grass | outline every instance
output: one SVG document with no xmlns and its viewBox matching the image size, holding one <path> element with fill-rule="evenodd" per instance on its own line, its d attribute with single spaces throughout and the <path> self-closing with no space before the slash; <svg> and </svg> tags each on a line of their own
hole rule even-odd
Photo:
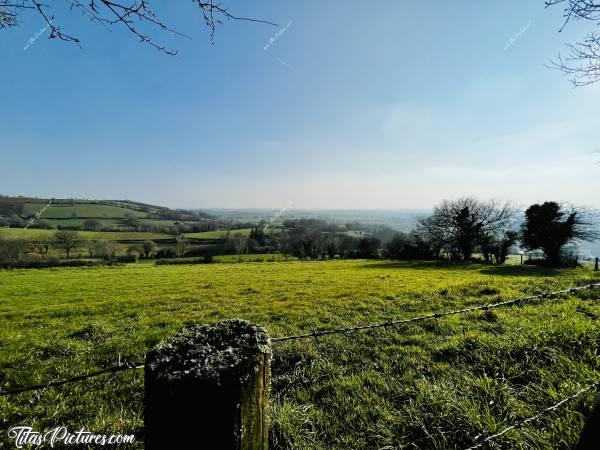
<svg viewBox="0 0 600 450">
<path fill-rule="evenodd" d="M 185 238 L 206 239 L 224 239 L 226 235 L 226 231 L 220 230 L 218 231 L 213 231 L 190 233 L 185 233 Z M 230 230 L 230 237 L 233 237 L 234 235 L 239 233 L 245 236 L 249 236 L 252 229 L 248 228 L 246 229 Z"/>
<path fill-rule="evenodd" d="M 74 205 L 60 204 L 51 204 L 43 213 L 42 218 L 64 219 L 77 217 L 82 218 L 123 218 L 129 215 L 136 217 L 146 217 L 147 213 L 127 208 L 108 205 L 87 203 L 75 203 Z M 25 203 L 23 207 L 22 215 L 27 217 L 34 214 L 42 209 L 47 203 Z"/>
<path fill-rule="evenodd" d="M 82 240 L 111 240 L 134 241 L 172 239 L 174 238 L 169 235 L 161 233 L 143 232 L 104 232 L 82 231 L 77 231 Z M 0 228 L 0 237 L 25 239 L 30 241 L 51 239 L 58 230 L 54 230 L 11 228 Z"/>
<path fill-rule="evenodd" d="M 524 294 L 589 282 L 596 275 L 588 269 L 554 271 L 537 267 L 369 261 L 290 262 L 165 266 L 142 264 L 112 267 L 0 271 L 0 389 L 46 382 L 114 364 L 119 357 L 139 361 L 151 347 L 186 325 L 239 317 L 264 326 L 272 336 L 379 321 L 515 298 Z M 468 447 L 478 435 L 495 432 L 579 390 L 581 386 L 600 379 L 599 351 L 600 290 L 491 311 L 415 323 L 394 329 L 274 344 L 271 447 L 283 449 L 458 449 Z M 143 371 L 130 371 L 44 391 L 39 395 L 28 393 L 0 398 L 0 415 L 5 426 L 27 424 L 41 430 L 64 424 L 72 429 L 86 428 L 98 433 L 130 433 L 142 430 Z M 592 398 L 589 394 L 541 420 L 498 438 L 496 448 L 568 449 L 576 440 Z M 10 443 L 3 432 L 0 443 Z"/>
<path fill-rule="evenodd" d="M 293 256 L 285 256 L 281 254 L 245 254 L 243 257 L 243 262 L 279 262 L 294 261 L 298 259 L 297 257 Z M 218 255 L 213 258 L 214 262 L 227 263 L 234 263 L 239 261 L 238 255 Z"/>
<path fill-rule="evenodd" d="M 73 227 L 83 227 L 85 222 L 88 219 L 75 219 L 71 218 L 67 219 L 50 219 L 42 217 L 41 220 L 47 223 L 53 227 L 58 229 L 58 226 Z M 124 219 L 112 219 L 100 218 L 99 220 L 104 227 L 124 226 Z M 140 219 L 144 222 L 145 222 L 145 219 Z"/>
</svg>

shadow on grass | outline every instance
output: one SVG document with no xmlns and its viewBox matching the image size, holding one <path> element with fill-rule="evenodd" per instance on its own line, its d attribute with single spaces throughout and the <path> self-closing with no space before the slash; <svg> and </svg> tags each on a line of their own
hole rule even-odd
<svg viewBox="0 0 600 450">
<path fill-rule="evenodd" d="M 424 269 L 422 270 L 437 269 L 450 270 L 455 269 L 459 270 L 470 269 L 474 269 L 482 265 L 468 262 L 454 261 L 426 260 L 428 261 L 414 260 L 408 260 L 400 261 L 386 260 L 363 265 L 362 268 L 383 269 Z"/>
<path fill-rule="evenodd" d="M 560 274 L 560 270 L 555 268 L 527 265 L 500 265 L 496 266 L 485 266 L 479 271 L 484 274 L 504 276 L 541 276 L 546 277 Z"/>
<path fill-rule="evenodd" d="M 390 269 L 433 270 L 437 269 L 446 270 L 465 270 L 478 271 L 482 274 L 504 276 L 535 276 L 546 277 L 559 274 L 560 270 L 552 268 L 538 266 L 524 265 L 487 265 L 482 263 L 472 262 L 450 261 L 431 260 L 425 261 L 393 261 L 389 260 L 384 262 L 377 262 L 363 265 L 362 268 L 381 269 Z"/>
</svg>

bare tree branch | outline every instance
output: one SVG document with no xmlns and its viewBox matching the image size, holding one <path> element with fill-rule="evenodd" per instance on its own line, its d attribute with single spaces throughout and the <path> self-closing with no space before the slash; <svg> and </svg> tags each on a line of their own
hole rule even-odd
<svg viewBox="0 0 600 450">
<path fill-rule="evenodd" d="M 551 67 L 562 70 L 566 74 L 572 76 L 571 82 L 575 87 L 588 85 L 600 81 L 600 33 L 592 32 L 583 41 L 568 45 L 569 51 L 568 56 L 564 57 L 559 54 L 558 61 L 551 61 Z M 600 0 L 547 0 L 544 4 L 548 7 L 560 4 L 564 4 L 564 16 L 565 20 L 559 31 L 562 31 L 571 20 L 585 20 L 600 23 Z"/>
<path fill-rule="evenodd" d="M 12 27 L 18 25 L 17 19 L 18 11 L 22 9 L 34 9 L 34 6 L 27 4 L 27 0 L 11 1 L 4 0 L 0 0 L 0 29 Z"/>
<path fill-rule="evenodd" d="M 154 11 L 148 0 L 87 0 L 87 6 L 80 0 L 65 0 L 71 10 L 78 10 L 92 21 L 100 24 L 107 28 L 114 25 L 122 25 L 143 43 L 151 46 L 166 54 L 177 55 L 177 50 L 158 43 L 151 35 L 144 32 L 142 28 L 146 26 L 153 26 L 164 32 L 180 37 L 191 38 L 174 30 L 161 20 Z M 51 31 L 49 38 L 56 38 L 80 45 L 80 39 L 61 30 L 54 17 L 49 11 L 51 7 L 39 0 L 0 0 L 0 29 L 17 26 L 17 17 L 24 10 L 34 10 L 44 19 Z M 263 20 L 236 16 L 220 3 L 216 3 L 212 0 L 207 1 L 193 0 L 191 2 L 200 9 L 203 21 L 210 31 L 211 44 L 213 43 L 216 29 L 224 19 L 228 20 L 247 21 L 277 26 L 277 24 Z"/>
</svg>

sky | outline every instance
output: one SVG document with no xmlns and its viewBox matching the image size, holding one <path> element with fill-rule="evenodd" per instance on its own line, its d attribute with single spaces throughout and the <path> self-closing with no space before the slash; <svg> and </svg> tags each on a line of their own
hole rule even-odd
<svg viewBox="0 0 600 450">
<path fill-rule="evenodd" d="M 559 33 L 563 20 L 561 7 L 544 8 L 544 0 L 447 1 L 383 0 L 375 6 L 355 1 L 222 0 L 233 14 L 276 22 L 279 26 L 228 20 L 217 28 L 213 42 L 191 0 L 152 2 L 160 16 L 170 27 L 191 37 L 182 39 L 154 28 L 144 28 L 157 42 L 178 49 L 178 56 L 168 56 L 141 42 L 118 25 L 109 30 L 66 8 L 66 0 L 49 0 L 56 24 L 81 39 L 81 47 L 49 38 L 42 18 L 32 13 L 22 14 L 20 27 L 0 31 L 2 91 L 0 95 L 0 190 L 1 194 L 64 198 L 128 199 L 173 207 L 202 208 L 312 208 L 375 209 L 428 208 L 443 199 L 469 195 L 510 200 L 521 206 L 545 200 L 567 201 L 582 206 L 600 207 L 600 151 L 597 138 L 600 84 L 574 89 L 562 73 L 548 67 L 550 60 L 567 51 L 565 44 L 583 38 L 593 25 L 575 21 Z"/>
</svg>

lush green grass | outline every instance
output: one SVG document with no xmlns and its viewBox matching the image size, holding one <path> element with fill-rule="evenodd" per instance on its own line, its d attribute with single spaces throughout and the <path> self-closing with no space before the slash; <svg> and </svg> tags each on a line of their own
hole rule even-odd
<svg viewBox="0 0 600 450">
<path fill-rule="evenodd" d="M 141 232 L 105 232 L 77 231 L 81 238 L 85 240 L 118 240 L 135 241 L 169 239 L 174 238 L 169 235 L 161 233 Z M 0 237 L 25 239 L 33 241 L 40 240 L 51 239 L 58 230 L 25 229 L 19 228 L 0 228 Z"/>
<path fill-rule="evenodd" d="M 595 274 L 588 270 L 554 270 L 520 266 L 490 267 L 475 265 L 365 261 L 335 261 L 161 266 L 141 264 L 118 267 L 0 271 L 0 388 L 8 388 L 58 379 L 115 363 L 119 357 L 139 361 L 150 348 L 185 325 L 239 317 L 265 326 L 272 336 L 378 321 L 514 298 L 523 294 L 589 282 Z M 518 419 L 526 417 L 600 378 L 598 348 L 600 341 L 600 290 L 573 296 L 418 323 L 392 329 L 274 345 L 272 439 L 274 448 L 316 449 L 397 448 L 448 449 L 469 447 L 476 435 L 496 432 Z M 0 411 L 3 427 L 24 423 L 42 429 L 63 425 L 103 433 L 140 431 L 142 425 L 143 371 L 131 371 L 45 391 L 38 396 L 30 393 L 0 398 Z M 592 400 L 589 395 L 536 422 L 498 438 L 498 448 L 566 449 L 573 444 L 583 423 L 583 413 Z M 200 440 L 210 431 L 197 429 Z M 10 444 L 3 432 L 0 441 Z"/>
<path fill-rule="evenodd" d="M 44 221 L 55 228 L 58 228 L 58 226 L 75 227 L 83 227 L 85 222 L 88 219 L 50 219 L 42 217 L 41 220 Z M 124 219 L 110 219 L 100 218 L 96 220 L 100 221 L 103 227 L 124 226 Z M 141 219 L 143 223 L 147 219 Z"/>
<path fill-rule="evenodd" d="M 214 231 L 191 233 L 187 233 L 184 235 L 188 238 L 207 239 L 223 239 L 226 235 L 226 231 Z M 246 229 L 230 230 L 230 237 L 234 236 L 234 235 L 239 233 L 245 236 L 248 236 L 252 230 L 249 228 Z"/>
<path fill-rule="evenodd" d="M 108 205 L 87 203 L 76 203 L 72 205 L 62 204 L 51 204 L 43 213 L 42 218 L 50 218 L 63 219 L 76 217 L 111 218 L 123 218 L 129 215 L 136 217 L 146 217 L 147 213 L 127 208 Z M 34 214 L 44 208 L 47 203 L 25 203 L 23 208 L 22 215 L 27 216 Z"/>
<path fill-rule="evenodd" d="M 295 261 L 299 259 L 294 256 L 287 256 L 280 254 L 247 254 L 243 256 L 243 262 L 278 262 Z M 239 258 L 238 255 L 219 255 L 214 257 L 214 261 L 217 262 L 230 263 L 239 262 Z"/>
<path fill-rule="evenodd" d="M 71 218 L 53 219 L 42 216 L 41 220 L 46 222 L 54 228 L 58 228 L 58 226 L 73 227 L 83 227 L 87 219 Z M 175 226 L 176 220 L 151 219 L 141 218 L 139 220 L 141 224 L 164 227 Z M 101 222 L 103 227 L 122 227 L 127 226 L 126 219 L 109 219 L 100 217 L 96 219 Z M 186 221 L 187 224 L 192 224 L 196 222 Z"/>
</svg>

